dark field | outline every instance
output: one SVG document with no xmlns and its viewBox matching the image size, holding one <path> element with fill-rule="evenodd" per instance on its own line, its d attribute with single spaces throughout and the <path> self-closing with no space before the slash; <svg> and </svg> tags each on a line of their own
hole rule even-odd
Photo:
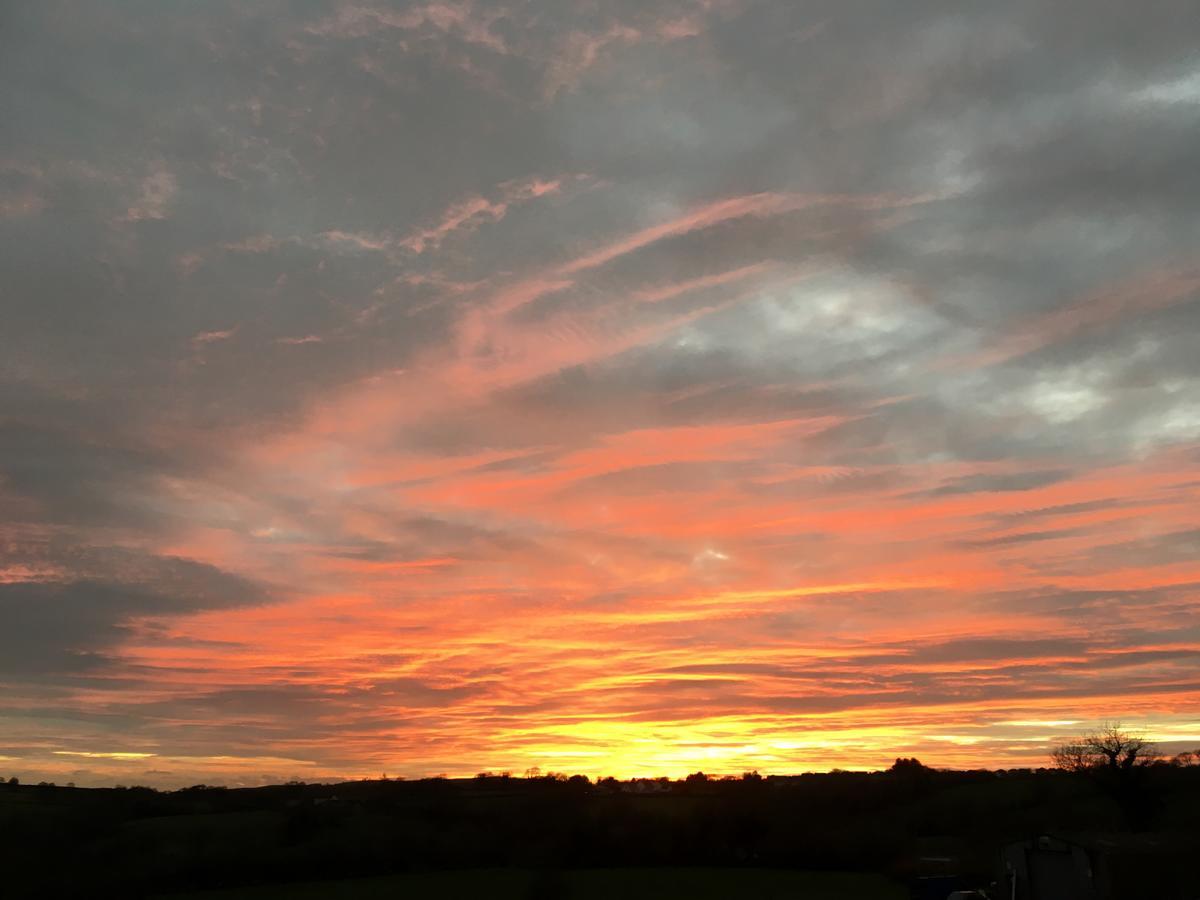
<svg viewBox="0 0 1200 900">
<path fill-rule="evenodd" d="M 686 868 L 643 868 L 639 869 L 598 869 L 555 871 L 528 871 L 512 869 L 487 869 L 458 872 L 419 873 L 335 882 L 321 882 L 176 894 L 163 900 L 320 900 L 380 900 L 396 898 L 496 898 L 500 900 L 559 897 L 569 900 L 688 898 L 692 900 L 745 897 L 763 900 L 903 900 L 909 895 L 901 886 L 879 875 L 863 874 L 794 872 L 785 870 Z"/>
<path fill-rule="evenodd" d="M 1093 852 L 1114 900 L 1193 900 L 1200 892 L 1200 766 L 1146 768 L 1136 809 L 1120 804 L 1088 777 L 1056 771 L 942 772 L 906 763 L 886 772 L 714 780 L 693 777 L 685 782 L 590 783 L 583 779 L 482 777 L 468 780 L 382 781 L 235 789 L 197 787 L 173 792 L 0 785 L 0 896 L 6 898 L 192 896 L 233 898 L 374 897 L 624 898 L 674 897 L 904 898 L 923 876 L 953 877 L 959 887 L 985 887 L 998 877 L 998 852 L 1006 843 L 1048 833 L 1073 840 Z"/>
</svg>

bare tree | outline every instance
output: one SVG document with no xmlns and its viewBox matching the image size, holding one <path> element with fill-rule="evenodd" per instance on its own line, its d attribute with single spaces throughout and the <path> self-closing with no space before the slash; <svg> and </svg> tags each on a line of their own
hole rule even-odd
<svg viewBox="0 0 1200 900">
<path fill-rule="evenodd" d="M 1121 772 L 1148 765 L 1158 761 L 1160 756 L 1153 743 L 1147 740 L 1143 736 L 1122 730 L 1120 723 L 1105 723 L 1102 728 L 1052 750 L 1051 759 L 1057 768 L 1074 772 Z"/>
<path fill-rule="evenodd" d="M 1050 757 L 1056 767 L 1071 772 L 1086 774 L 1117 803 L 1128 826 L 1136 831 L 1149 826 L 1160 804 L 1158 794 L 1153 782 L 1151 765 L 1159 761 L 1160 755 L 1152 742 L 1140 735 L 1124 731 L 1119 723 L 1105 723 L 1102 728 L 1053 749 Z"/>
</svg>

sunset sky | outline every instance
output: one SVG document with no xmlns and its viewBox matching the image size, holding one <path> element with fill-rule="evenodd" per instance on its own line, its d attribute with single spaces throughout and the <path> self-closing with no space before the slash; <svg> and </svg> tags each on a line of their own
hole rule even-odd
<svg viewBox="0 0 1200 900">
<path fill-rule="evenodd" d="M 618 776 L 884 768 L 899 754 L 944 767 L 1045 765 L 1049 744 L 1114 718 L 1177 750 L 1200 745 L 1200 22 L 1193 0 L 1060 0 L 1032 3 L 799 0 L 435 0 L 431 2 L 41 2 L 0 4 L 0 776 L 85 784 L 247 783 L 530 769 Z"/>
</svg>

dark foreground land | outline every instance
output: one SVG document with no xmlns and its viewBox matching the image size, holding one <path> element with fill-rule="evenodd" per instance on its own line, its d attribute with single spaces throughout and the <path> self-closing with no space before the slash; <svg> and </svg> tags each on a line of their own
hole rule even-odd
<svg viewBox="0 0 1200 900">
<path fill-rule="evenodd" d="M 529 898 L 568 898 L 572 900 L 655 900 L 678 897 L 690 900 L 724 900 L 728 898 L 754 898 L 758 900 L 907 900 L 909 894 L 903 887 L 879 874 L 804 872 L 777 869 L 676 867 L 556 870 L 481 869 L 452 872 L 426 872 L 370 878 L 242 888 L 171 895 L 167 900 L 392 900 L 406 898 L 525 900 Z"/>
<path fill-rule="evenodd" d="M 943 772 L 905 763 L 880 774 L 836 773 L 787 777 L 592 784 L 583 779 L 482 777 L 468 780 L 380 781 L 235 789 L 197 787 L 175 792 L 0 785 L 0 896 L 7 898 L 181 896 L 199 898 L 548 898 L 786 897 L 801 900 L 900 900 L 939 875 L 937 891 L 986 886 L 997 878 L 998 852 L 1007 843 L 1049 833 L 1076 842 L 1094 854 L 1109 900 L 1193 900 L 1200 895 L 1200 766 L 1146 769 L 1134 807 L 1084 776 L 1055 771 Z"/>
</svg>

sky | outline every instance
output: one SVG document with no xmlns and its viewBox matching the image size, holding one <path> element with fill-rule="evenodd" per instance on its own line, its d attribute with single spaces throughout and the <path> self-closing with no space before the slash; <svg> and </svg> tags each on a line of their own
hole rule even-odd
<svg viewBox="0 0 1200 900">
<path fill-rule="evenodd" d="M 1052 743 L 1115 719 L 1177 750 L 1200 745 L 1200 27 L 1193 0 L 849 3 L 833 0 L 446 0 L 371 5 L 367 0 L 42 3 L 0 3 L 0 776 L 85 784 L 217 784 L 536 770 L 622 776 L 877 768 L 902 755 L 943 767 L 1044 765 Z"/>
</svg>

